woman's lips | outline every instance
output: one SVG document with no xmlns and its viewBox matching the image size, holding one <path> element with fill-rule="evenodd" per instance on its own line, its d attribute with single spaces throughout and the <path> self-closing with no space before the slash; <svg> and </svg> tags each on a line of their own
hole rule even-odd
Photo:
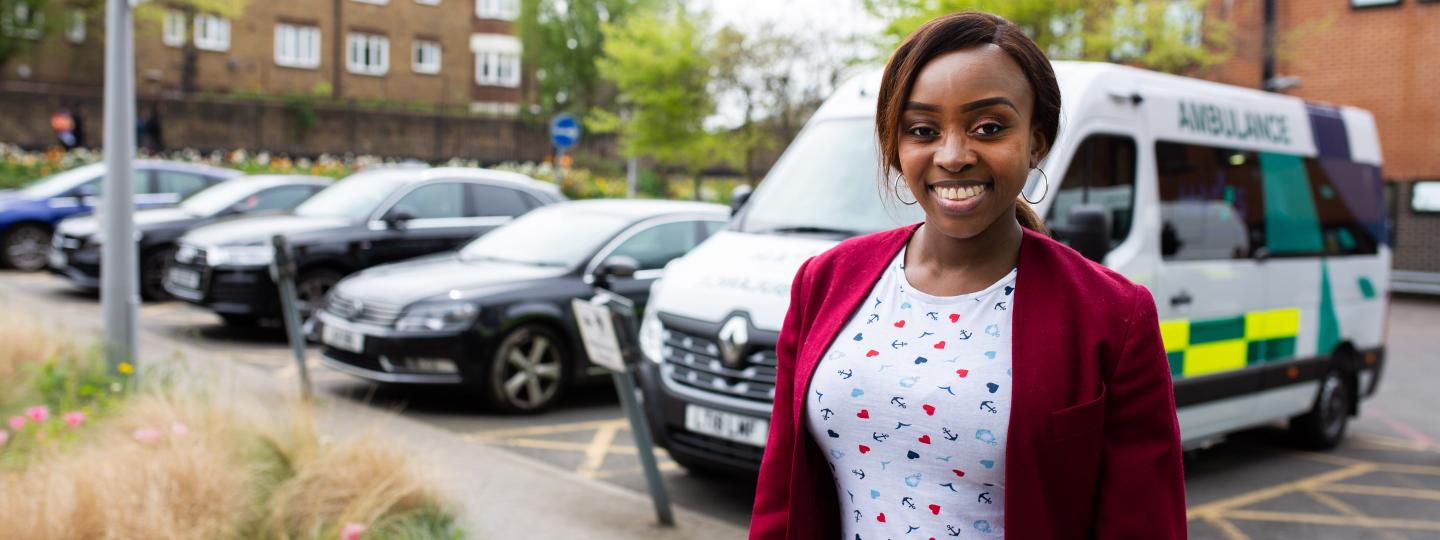
<svg viewBox="0 0 1440 540">
<path fill-rule="evenodd" d="M 964 215 L 974 211 L 989 194 L 993 191 L 992 184 L 976 184 L 972 183 L 962 184 L 947 183 L 931 185 L 927 187 L 928 194 L 942 210 L 948 214 Z"/>
</svg>

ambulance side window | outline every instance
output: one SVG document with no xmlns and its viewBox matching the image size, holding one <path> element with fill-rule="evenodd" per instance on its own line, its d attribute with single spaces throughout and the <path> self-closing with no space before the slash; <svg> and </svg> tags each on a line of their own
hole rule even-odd
<svg viewBox="0 0 1440 540">
<path fill-rule="evenodd" d="M 1156 157 L 1161 206 L 1162 229 L 1160 233 L 1162 254 L 1166 260 L 1207 260 L 1251 258 L 1266 242 L 1264 195 L 1259 155 L 1253 152 L 1171 142 L 1156 142 Z"/>
<path fill-rule="evenodd" d="M 1078 148 L 1056 192 L 1052 196 L 1056 198 L 1045 221 L 1055 228 L 1062 229 L 1068 224 L 1071 210 L 1078 205 L 1097 205 L 1104 208 L 1108 217 L 1110 244 L 1112 249 L 1123 241 L 1130 232 L 1133 214 L 1136 170 L 1137 165 L 1136 144 L 1129 136 L 1098 134 L 1089 136 Z"/>
</svg>

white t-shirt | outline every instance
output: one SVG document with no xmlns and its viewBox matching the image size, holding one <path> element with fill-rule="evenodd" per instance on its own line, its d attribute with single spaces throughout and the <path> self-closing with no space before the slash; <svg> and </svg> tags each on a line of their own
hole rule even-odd
<svg viewBox="0 0 1440 540">
<path fill-rule="evenodd" d="M 863 540 L 1003 536 L 1004 460 L 1011 392 L 1011 327 L 1016 270 L 980 292 L 940 298 L 913 289 L 904 275 L 904 248 L 871 291 L 868 302 L 859 309 L 822 358 L 810 382 L 806 418 L 807 430 L 824 452 L 836 480 L 844 538 Z"/>
</svg>

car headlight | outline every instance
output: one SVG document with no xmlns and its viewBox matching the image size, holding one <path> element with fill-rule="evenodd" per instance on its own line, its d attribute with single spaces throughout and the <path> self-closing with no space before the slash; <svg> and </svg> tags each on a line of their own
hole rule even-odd
<svg viewBox="0 0 1440 540">
<path fill-rule="evenodd" d="M 658 363 L 662 362 L 664 341 L 663 337 L 664 331 L 663 326 L 655 310 L 646 310 L 639 333 L 639 343 L 643 356 L 652 361 Z"/>
<path fill-rule="evenodd" d="M 394 325 L 397 331 L 455 331 L 462 330 L 470 326 L 478 315 L 479 309 L 475 304 L 467 302 L 444 302 L 446 303 L 424 304 L 408 307 Z"/>
<path fill-rule="evenodd" d="M 263 244 L 256 244 L 252 245 L 243 245 L 208 248 L 206 255 L 206 261 L 211 266 L 229 265 L 234 266 L 267 266 L 273 261 L 273 247 Z"/>
</svg>

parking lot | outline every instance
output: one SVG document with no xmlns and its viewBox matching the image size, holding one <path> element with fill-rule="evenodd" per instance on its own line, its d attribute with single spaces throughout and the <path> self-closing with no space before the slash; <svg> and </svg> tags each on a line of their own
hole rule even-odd
<svg viewBox="0 0 1440 540">
<path fill-rule="evenodd" d="M 1389 357 L 1378 396 L 1362 405 L 1360 418 L 1352 420 L 1349 437 L 1339 450 L 1321 453 L 1296 450 L 1285 443 L 1283 430 L 1268 428 L 1237 434 L 1224 443 L 1190 454 L 1186 460 L 1190 529 L 1192 538 L 1341 538 L 1414 539 L 1440 537 L 1440 418 L 1433 414 L 1439 375 L 1433 367 L 1440 359 L 1433 330 L 1440 327 L 1440 299 L 1396 297 L 1389 316 Z M 312 377 L 323 397 L 360 401 L 444 428 L 477 445 L 498 446 L 581 477 L 590 477 L 638 491 L 645 487 L 626 421 L 608 384 L 581 389 L 554 410 L 537 416 L 501 416 L 482 410 L 477 400 L 457 390 L 378 387 L 318 366 L 311 351 Z M 298 375 L 281 332 L 273 329 L 232 330 L 221 326 L 215 315 L 179 302 L 142 306 L 144 353 L 161 356 L 180 350 L 212 352 L 214 361 L 245 364 L 269 372 L 279 384 L 294 384 Z M 22 309 L 49 319 L 98 323 L 100 307 L 96 295 L 77 292 L 65 281 L 48 275 L 0 272 L 0 309 Z M 662 456 L 661 465 L 676 504 L 741 526 L 747 522 L 754 484 L 746 479 L 693 477 Z"/>
</svg>

